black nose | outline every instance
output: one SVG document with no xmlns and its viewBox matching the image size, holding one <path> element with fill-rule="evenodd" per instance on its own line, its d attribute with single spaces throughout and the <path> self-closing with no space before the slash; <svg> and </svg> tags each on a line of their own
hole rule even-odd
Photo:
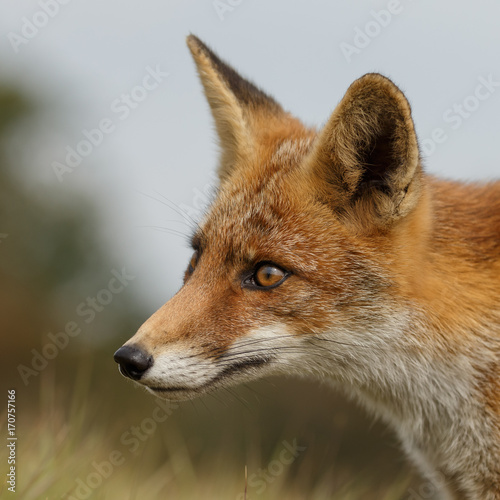
<svg viewBox="0 0 500 500">
<path fill-rule="evenodd" d="M 133 345 L 126 345 L 117 350 L 114 355 L 114 359 L 119 365 L 120 372 L 125 376 L 137 381 L 142 377 L 142 376 L 153 363 L 153 357 Z"/>
</svg>

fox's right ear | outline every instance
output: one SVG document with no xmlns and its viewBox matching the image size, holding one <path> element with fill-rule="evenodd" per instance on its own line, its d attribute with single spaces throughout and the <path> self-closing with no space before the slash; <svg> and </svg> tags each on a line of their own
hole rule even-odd
<svg viewBox="0 0 500 500">
<path fill-rule="evenodd" d="M 253 84 L 242 77 L 194 35 L 188 35 L 187 43 L 195 62 L 208 101 L 214 118 L 220 141 L 222 152 L 221 162 L 219 170 L 219 176 L 222 180 L 229 175 L 235 165 L 241 161 L 245 162 L 255 154 L 259 134 L 262 135 L 263 128 L 272 128 L 274 120 L 278 119 L 285 114 L 280 105 L 273 99 Z"/>
<path fill-rule="evenodd" d="M 409 104 L 404 95 L 392 81 L 378 74 L 367 74 L 353 83 L 321 132 L 308 159 L 307 171 L 312 173 L 319 196 L 334 209 L 345 222 L 363 231 L 390 227 L 393 222 L 409 214 L 416 205 L 421 193 L 422 170 L 420 164 L 418 146 Z"/>
</svg>

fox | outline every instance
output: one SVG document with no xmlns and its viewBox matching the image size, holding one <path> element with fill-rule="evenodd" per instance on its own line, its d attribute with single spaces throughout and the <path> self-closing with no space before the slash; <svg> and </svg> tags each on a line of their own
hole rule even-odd
<svg viewBox="0 0 500 500">
<path fill-rule="evenodd" d="M 369 72 L 352 83 L 322 128 L 308 127 L 257 86 L 241 75 L 198 38 L 189 34 L 187 42 L 212 113 L 219 142 L 218 187 L 213 201 L 191 236 L 192 254 L 181 289 L 143 324 L 113 356 L 121 373 L 142 386 L 155 396 L 170 400 L 190 399 L 215 389 L 274 375 L 313 377 L 332 384 L 396 431 L 404 453 L 439 490 L 443 500 L 500 500 L 500 181 L 465 182 L 443 179 L 425 172 L 408 98 L 388 77 Z"/>
</svg>

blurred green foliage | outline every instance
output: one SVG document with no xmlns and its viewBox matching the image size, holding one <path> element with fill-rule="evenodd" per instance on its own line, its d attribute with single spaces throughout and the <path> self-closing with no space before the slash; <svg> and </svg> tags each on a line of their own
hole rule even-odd
<svg viewBox="0 0 500 500">
<path fill-rule="evenodd" d="M 99 238 L 99 217 L 89 200 L 75 193 L 67 193 L 65 188 L 38 183 L 30 186 L 22 178 L 29 174 L 23 171 L 22 161 L 14 165 L 6 150 L 12 132 L 22 133 L 37 112 L 36 105 L 14 90 L 0 87 L 0 310 L 3 334 L 9 345 L 9 350 L 0 350 L 1 381 L 14 380 L 18 362 L 30 366 L 32 355 L 31 350 L 46 342 L 46 334 L 63 328 L 66 322 L 74 317 L 76 307 L 89 293 L 101 289 L 107 281 L 111 269 L 118 264 L 112 264 Z M 106 322 L 119 332 L 123 328 L 125 335 L 136 328 L 138 319 L 142 314 L 135 311 L 132 295 L 125 292 L 116 303 L 106 309 Z M 101 326 L 97 322 L 88 328 L 85 336 L 74 341 L 69 352 L 74 351 L 85 338 L 92 338 L 93 332 Z M 117 337 L 107 333 L 108 344 Z M 69 356 L 63 356 L 56 362 L 63 363 Z M 26 133 L 26 142 L 31 137 Z"/>
</svg>

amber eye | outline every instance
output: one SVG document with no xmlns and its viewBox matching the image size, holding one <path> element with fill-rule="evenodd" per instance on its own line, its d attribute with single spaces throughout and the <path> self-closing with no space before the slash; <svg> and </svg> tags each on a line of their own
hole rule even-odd
<svg viewBox="0 0 500 500">
<path fill-rule="evenodd" d="M 256 286 L 268 288 L 276 286 L 280 284 L 288 275 L 285 271 L 275 265 L 267 263 L 258 267 L 253 277 Z"/>
<path fill-rule="evenodd" d="M 195 251 L 192 256 L 188 266 L 188 273 L 191 274 L 193 273 L 197 264 L 199 256 L 198 251 Z"/>
</svg>

